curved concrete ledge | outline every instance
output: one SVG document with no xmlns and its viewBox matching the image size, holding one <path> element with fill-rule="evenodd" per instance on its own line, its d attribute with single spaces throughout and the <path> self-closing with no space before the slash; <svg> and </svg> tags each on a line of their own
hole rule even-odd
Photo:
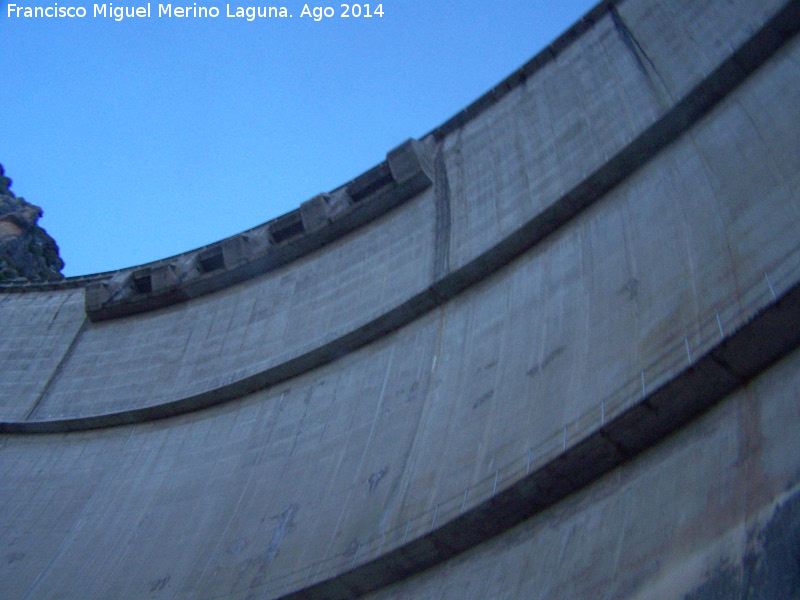
<svg viewBox="0 0 800 600">
<path fill-rule="evenodd" d="M 389 153 L 385 162 L 329 194 L 322 194 L 302 204 L 300 208 L 254 229 L 200 249 L 147 266 L 143 266 L 99 282 L 89 284 L 86 288 L 86 313 L 93 322 L 159 309 L 200 296 L 269 272 L 318 249 L 386 213 L 431 185 L 430 160 L 417 140 L 409 140 Z"/>
<path fill-rule="evenodd" d="M 192 299 L 262 275 L 315 251 L 387 213 L 429 187 L 432 183 L 431 162 L 424 147 L 416 140 L 410 139 L 388 153 L 386 161 L 330 193 L 321 194 L 302 204 L 300 208 L 261 225 L 226 239 L 172 257 L 122 270 L 69 278 L 62 281 L 0 284 L 0 292 L 17 293 L 86 288 L 86 313 L 93 322 L 128 316 L 162 308 Z"/>
<path fill-rule="evenodd" d="M 461 498 L 454 498 L 448 512 L 439 504 L 434 514 L 419 515 L 411 537 L 406 528 L 402 544 L 381 555 L 380 548 L 389 545 L 382 538 L 377 558 L 362 562 L 344 556 L 338 567 L 344 571 L 337 576 L 287 594 L 286 589 L 296 586 L 312 569 L 303 569 L 274 578 L 274 588 L 267 583 L 261 591 L 272 597 L 281 588 L 280 598 L 296 600 L 323 598 L 334 600 L 352 600 L 433 567 L 526 521 L 632 459 L 716 404 L 800 345 L 800 282 L 760 311 L 744 325 L 655 389 L 642 395 L 633 405 L 595 415 L 594 430 L 584 437 L 572 438 L 564 429 L 563 450 L 560 432 L 555 437 L 555 448 L 529 461 L 527 467 L 500 480 L 496 477 L 488 499 L 466 510 L 457 508 Z M 436 528 L 437 516 L 443 524 Z"/>
<path fill-rule="evenodd" d="M 260 274 L 314 250 L 368 221 L 430 185 L 431 171 L 430 159 L 414 140 L 409 140 L 387 155 L 387 160 L 341 187 L 327 194 L 322 194 L 306 202 L 299 209 L 304 234 L 317 234 L 299 244 L 302 249 L 296 254 L 289 250 L 274 249 L 272 259 L 249 256 L 254 265 L 242 269 L 242 258 L 233 256 L 229 261 L 241 273 L 217 280 L 211 276 L 206 277 L 207 291 L 200 285 L 202 294 Z M 265 251 L 264 246 L 276 242 L 271 229 L 281 230 L 297 221 L 297 210 L 227 239 L 159 261 L 115 271 L 66 278 L 60 282 L 0 283 L 0 293 L 17 293 L 78 288 L 106 282 L 105 286 L 96 289 L 87 311 L 94 321 L 151 310 L 193 297 L 190 292 L 178 292 L 171 296 L 165 288 L 176 287 L 176 270 L 181 278 L 186 276 L 186 270 L 197 269 L 203 275 L 202 265 L 193 264 L 187 269 L 186 264 L 202 262 L 201 254 L 208 253 L 207 258 L 220 255 L 219 246 L 227 244 L 241 247 L 242 241 L 230 241 L 242 237 L 261 237 L 265 239 L 254 254 Z M 479 115 L 553 59 L 622 0 L 603 0 L 548 46 L 516 71 L 456 115 L 424 136 L 439 141 Z M 340 213 L 354 211 L 354 202 L 359 202 L 380 190 L 383 201 L 370 201 L 371 211 L 359 207 L 358 216 L 348 214 L 348 223 L 330 227 L 342 218 Z M 158 289 L 148 292 L 138 291 L 134 271 L 143 271 L 138 278 L 140 289 L 148 287 L 144 278 L 150 276 Z M 120 293 L 129 300 L 120 302 L 121 307 L 103 310 L 101 306 Z M 420 177 L 414 163 L 418 162 L 428 181 Z M 149 296 L 132 302 L 128 296 L 137 294 Z M 154 300 L 149 297 L 160 290 L 164 299 Z M 334 196 L 339 196 L 340 207 L 330 206 Z M 323 236 L 317 231 L 321 225 L 327 228 Z M 417 156 L 407 163 L 409 151 Z M 279 234 L 278 245 L 287 240 Z M 411 170 L 415 181 L 409 182 Z M 116 285 L 107 281 L 116 278 Z M 325 213 L 321 223 L 321 213 Z"/>
<path fill-rule="evenodd" d="M 315 250 L 393 208 L 429 185 L 432 179 L 431 159 L 416 140 L 409 140 L 387 154 L 387 160 L 341 187 L 303 203 L 300 208 L 235 236 L 171 257 L 150 263 L 114 271 L 67 278 L 61 281 L 25 283 L 0 283 L 0 293 L 18 293 L 87 287 L 87 312 L 92 320 L 103 320 L 157 309 L 214 291 L 264 273 Z M 479 116 L 554 60 L 606 15 L 611 14 L 618 20 L 617 7 L 623 0 L 602 0 L 577 22 L 524 65 L 467 107 L 423 137 L 440 141 Z M 743 68 L 749 72 L 752 68 L 744 63 Z"/>
<path fill-rule="evenodd" d="M 602 4 L 602 17 L 538 73 L 448 133 L 419 142 L 435 157 L 429 188 L 363 228 L 264 276 L 159 310 L 100 322 L 88 320 L 81 289 L 0 295 L 1 505 L 9 523 L 0 536 L 0 579 L 11 598 L 87 597 L 198 599 L 412 597 L 515 598 L 546 594 L 556 600 L 600 597 L 727 597 L 692 592 L 716 566 L 760 561 L 743 556 L 762 542 L 744 535 L 777 498 L 800 485 L 797 402 L 800 326 L 799 174 L 800 2 L 676 3 L 629 0 Z M 133 272 L 129 285 L 152 286 L 159 274 Z M 302 211 L 279 223 L 290 234 L 304 224 Z M 366 191 L 385 178 L 378 171 L 358 182 Z"/>
<path fill-rule="evenodd" d="M 470 261 L 436 280 L 430 286 L 360 327 L 265 370 L 232 382 L 161 404 L 108 413 L 39 421 L 0 422 L 0 433 L 47 433 L 84 430 L 143 422 L 199 410 L 238 398 L 316 368 L 376 340 L 424 315 L 434 308 L 449 301 L 505 266 L 566 224 L 651 159 L 712 109 L 800 30 L 800 0 L 789 3 L 725 61 L 660 118 L 595 171 L 532 219 Z M 197 284 L 197 289 L 186 283 L 182 292 L 168 285 L 159 291 L 138 296 L 130 303 L 125 300 L 111 301 L 107 307 L 96 306 L 95 318 L 109 318 L 164 302 L 171 303 L 185 299 L 189 293 L 198 295 L 229 283 L 228 278 L 246 278 L 258 273 L 261 269 L 279 264 L 283 258 L 266 255 L 226 272 Z M 408 168 L 400 181 L 410 181 L 413 190 L 430 183 L 426 170 L 422 170 L 416 143 L 407 142 L 401 153 Z M 391 205 L 403 196 L 392 191 L 385 200 Z M 302 250 L 302 246 L 287 247 L 287 257 Z M 380 214 L 386 206 L 377 199 L 375 205 L 382 207 L 374 214 Z M 370 184 L 361 182 L 359 186 L 370 190 Z M 87 289 L 87 306 L 92 302 Z M 224 244 L 215 246 L 224 252 Z M 396 167 L 392 172 L 399 173 L 402 169 Z"/>
</svg>

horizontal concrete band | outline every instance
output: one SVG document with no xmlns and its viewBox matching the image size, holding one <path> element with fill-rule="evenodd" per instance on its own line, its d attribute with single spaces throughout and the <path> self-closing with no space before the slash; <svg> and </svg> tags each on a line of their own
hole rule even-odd
<svg viewBox="0 0 800 600">
<path fill-rule="evenodd" d="M 311 370 L 368 344 L 409 323 L 455 297 L 524 253 L 570 221 L 643 165 L 711 110 L 800 30 L 800 0 L 792 0 L 714 71 L 640 135 L 546 209 L 499 242 L 460 268 L 447 274 L 416 295 L 364 325 L 329 342 L 266 370 L 219 387 L 159 405 L 90 416 L 40 421 L 0 422 L 0 433 L 62 433 L 138 423 L 196 411 L 241 397 Z"/>
</svg>

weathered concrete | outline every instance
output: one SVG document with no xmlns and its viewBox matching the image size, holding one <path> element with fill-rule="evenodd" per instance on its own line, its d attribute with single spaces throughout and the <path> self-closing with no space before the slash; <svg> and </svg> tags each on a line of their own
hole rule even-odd
<svg viewBox="0 0 800 600">
<path fill-rule="evenodd" d="M 377 599 L 460 597 L 479 598 L 626 598 L 647 599 L 684 598 L 691 600 L 762 598 L 796 598 L 800 588 L 797 566 L 800 525 L 800 494 L 798 461 L 800 414 L 797 403 L 799 357 L 796 353 L 668 441 L 577 494 L 498 537 L 453 560 L 370 597 Z"/>
<path fill-rule="evenodd" d="M 424 147 L 415 140 L 409 140 L 388 154 L 385 162 L 330 194 L 322 194 L 302 204 L 301 208 L 243 233 L 205 247 L 135 269 L 121 272 L 88 284 L 86 290 L 86 313 L 92 321 L 121 317 L 162 308 L 222 289 L 274 270 L 329 243 L 378 217 L 431 186 L 430 162 Z"/>
<path fill-rule="evenodd" d="M 0 385 L 0 577 L 10 598 L 345 598 L 506 597 L 633 598 L 794 597 L 799 577 L 785 571 L 795 550 L 799 485 L 797 341 L 800 330 L 800 172 L 800 2 L 676 3 L 632 0 L 601 4 L 559 42 L 478 104 L 416 144 L 434 184 L 358 228 L 286 264 L 197 297 L 123 317 L 91 321 L 79 287 L 19 288 L 0 295 L 2 381 Z M 391 155 L 387 164 L 345 185 L 348 197 L 365 199 L 420 172 Z M 276 223 L 288 230 L 322 231 L 330 201 L 315 199 Z"/>
</svg>

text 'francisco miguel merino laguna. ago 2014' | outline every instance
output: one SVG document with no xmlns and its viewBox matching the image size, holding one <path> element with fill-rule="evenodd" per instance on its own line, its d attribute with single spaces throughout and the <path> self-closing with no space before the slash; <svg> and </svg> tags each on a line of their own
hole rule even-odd
<svg viewBox="0 0 800 600">
<path fill-rule="evenodd" d="M 144 5 L 114 6 L 113 3 L 94 4 L 91 13 L 83 6 L 65 5 L 59 6 L 57 2 L 47 6 L 28 6 L 9 3 L 7 7 L 7 18 L 83 18 L 90 15 L 95 18 L 109 18 L 120 21 L 126 18 L 174 17 L 179 18 L 215 18 L 221 15 L 234 18 L 246 18 L 249 22 L 259 18 L 289 18 L 293 16 L 286 7 L 266 6 L 239 6 L 226 4 L 224 13 L 216 6 L 198 6 L 195 1 L 191 6 L 182 6 L 170 4 L 158 4 L 157 10 L 151 10 L 151 2 Z M 333 6 L 312 6 L 305 4 L 299 16 L 317 21 L 336 16 L 346 18 L 351 17 L 358 18 L 383 17 L 384 13 L 382 4 L 373 5 L 367 4 L 340 4 L 338 11 Z"/>
</svg>

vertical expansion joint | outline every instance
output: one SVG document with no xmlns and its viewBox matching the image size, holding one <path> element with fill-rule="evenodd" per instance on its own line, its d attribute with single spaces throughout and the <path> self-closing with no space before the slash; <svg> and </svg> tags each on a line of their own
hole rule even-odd
<svg viewBox="0 0 800 600">
<path fill-rule="evenodd" d="M 37 412 L 52 386 L 53 382 L 58 378 L 63 369 L 63 365 L 67 362 L 72 355 L 79 339 L 82 335 L 87 326 L 88 322 L 85 318 L 75 333 L 72 339 L 52 372 L 48 378 L 33 404 L 25 416 L 24 421 L 30 421 L 34 414 Z"/>
<path fill-rule="evenodd" d="M 450 272 L 449 258 L 451 227 L 450 192 L 450 188 L 442 145 L 440 143 L 434 162 L 434 190 L 436 205 L 436 217 L 434 271 L 434 281 L 438 281 Z"/>
<path fill-rule="evenodd" d="M 650 79 L 650 71 L 655 74 L 664 90 L 671 99 L 671 94 L 656 66 L 637 39 L 622 17 L 615 3 L 609 5 L 609 11 L 616 30 L 625 45 L 634 57 L 639 67 L 646 76 Z"/>
<path fill-rule="evenodd" d="M 643 57 L 648 57 L 621 16 L 616 6 L 612 4 L 610 7 L 610 13 L 616 30 L 622 40 L 634 56 L 642 69 L 646 72 L 646 68 L 641 59 Z"/>
</svg>

